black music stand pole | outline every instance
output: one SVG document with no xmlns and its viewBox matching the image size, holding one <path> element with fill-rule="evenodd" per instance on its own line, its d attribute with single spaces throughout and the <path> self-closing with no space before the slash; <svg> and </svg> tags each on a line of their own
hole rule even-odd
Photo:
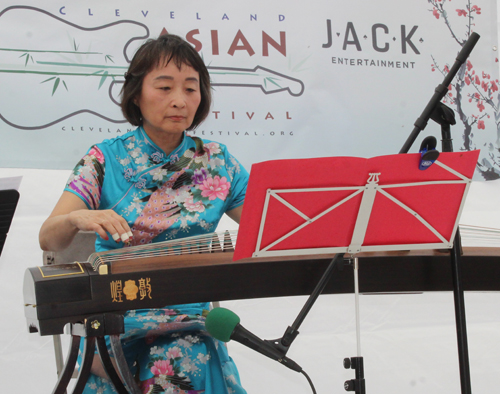
<svg viewBox="0 0 500 394">
<path fill-rule="evenodd" d="M 450 126 L 455 124 L 454 114 L 452 110 L 440 102 L 444 97 L 448 91 L 448 87 L 459 70 L 466 61 L 469 55 L 480 37 L 477 33 L 472 33 L 460 52 L 459 53 L 454 64 L 441 84 L 436 88 L 433 96 L 420 116 L 415 123 L 415 127 L 399 153 L 407 153 L 421 130 L 425 128 L 429 119 L 432 119 L 441 125 L 442 137 L 442 148 L 443 152 L 453 152 Z M 452 269 L 457 337 L 458 346 L 461 389 L 462 394 L 471 394 L 471 387 L 470 370 L 466 326 L 464 292 L 462 281 L 462 271 L 460 258 L 461 250 L 460 234 L 458 228 L 450 254 Z"/>
<path fill-rule="evenodd" d="M 469 358 L 466 324 L 465 305 L 463 283 L 462 279 L 461 250 L 461 238 L 458 228 L 453 245 L 453 247 L 450 252 L 454 292 L 455 315 L 459 357 L 459 363 L 462 392 L 467 394 L 471 393 L 471 384 Z M 434 112 L 432 119 L 441 125 L 442 139 L 442 152 L 453 152 L 452 140 L 451 136 L 450 125 L 456 124 L 454 112 L 444 104 L 440 103 Z"/>
</svg>

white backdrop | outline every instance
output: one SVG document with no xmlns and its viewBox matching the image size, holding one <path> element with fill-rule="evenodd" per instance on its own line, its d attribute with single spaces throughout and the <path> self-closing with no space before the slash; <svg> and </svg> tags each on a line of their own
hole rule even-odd
<svg viewBox="0 0 500 394">
<path fill-rule="evenodd" d="M 305 3 L 297 0 L 238 2 L 224 0 L 210 1 L 192 0 L 176 3 L 153 0 L 142 2 L 47 0 L 41 6 L 39 1 L 27 0 L 21 4 L 3 1 L 0 10 L 0 134 L 2 141 L 1 167 L 72 168 L 91 144 L 126 132 L 131 127 L 124 124 L 117 103 L 124 73 L 131 57 L 145 37 L 156 37 L 164 30 L 185 37 L 197 48 L 209 67 L 214 86 L 214 105 L 207 121 L 197 129 L 196 134 L 228 144 L 232 152 L 248 167 L 254 162 L 278 158 L 333 156 L 343 155 L 368 157 L 399 152 L 414 124 L 472 30 L 482 35 L 468 63 L 454 83 L 446 101 L 456 112 L 458 124 L 454 128 L 455 149 L 482 149 L 479 170 L 488 177 L 498 178 L 498 66 L 496 2 L 489 0 L 466 1 L 418 0 L 409 1 L 381 0 L 370 2 L 354 0 L 348 2 L 316 0 Z M 415 151 L 425 135 L 440 135 L 439 127 L 432 123 L 416 142 Z"/>
</svg>

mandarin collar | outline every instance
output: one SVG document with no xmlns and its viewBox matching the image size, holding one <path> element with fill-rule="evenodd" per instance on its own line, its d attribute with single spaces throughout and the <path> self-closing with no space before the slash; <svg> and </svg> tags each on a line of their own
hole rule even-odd
<svg viewBox="0 0 500 394">
<path fill-rule="evenodd" d="M 148 147 L 148 154 L 151 158 L 156 164 L 163 164 L 167 162 L 175 162 L 179 160 L 179 153 L 184 151 L 184 148 L 187 142 L 186 134 L 183 130 L 181 143 L 169 154 L 167 156 L 164 151 L 155 143 L 151 139 L 142 126 L 140 126 L 139 129 L 145 143 Z"/>
</svg>

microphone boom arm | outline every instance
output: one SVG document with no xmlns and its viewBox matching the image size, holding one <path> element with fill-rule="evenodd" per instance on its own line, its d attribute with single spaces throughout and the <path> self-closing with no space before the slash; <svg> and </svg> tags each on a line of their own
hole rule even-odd
<svg viewBox="0 0 500 394">
<path fill-rule="evenodd" d="M 427 125 L 428 120 L 429 120 L 438 104 L 446 94 L 448 91 L 448 87 L 461 67 L 466 61 L 480 37 L 477 33 L 473 32 L 465 43 L 458 55 L 454 64 L 446 76 L 441 84 L 436 87 L 435 92 L 420 116 L 414 123 L 414 128 L 399 153 L 407 153 L 418 136 L 418 135 Z"/>
</svg>

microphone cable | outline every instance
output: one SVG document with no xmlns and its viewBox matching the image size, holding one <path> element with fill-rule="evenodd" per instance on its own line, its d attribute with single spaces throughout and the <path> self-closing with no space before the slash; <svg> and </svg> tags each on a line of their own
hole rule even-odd
<svg viewBox="0 0 500 394">
<path fill-rule="evenodd" d="M 313 394 L 317 394 L 316 390 L 312 381 L 308 374 L 303 370 L 301 370 L 300 373 L 302 373 L 306 378 L 308 382 L 309 383 L 312 390 Z"/>
</svg>

